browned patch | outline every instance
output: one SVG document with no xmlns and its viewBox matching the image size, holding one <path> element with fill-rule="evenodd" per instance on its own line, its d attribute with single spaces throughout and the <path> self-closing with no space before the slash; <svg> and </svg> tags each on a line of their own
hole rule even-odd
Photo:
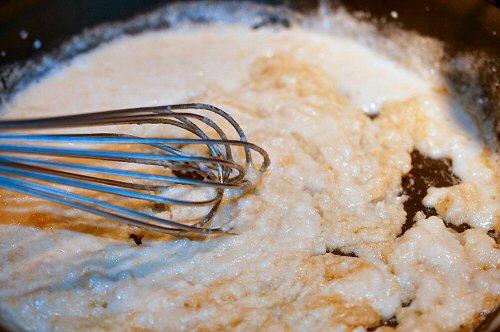
<svg viewBox="0 0 500 332">
<path fill-rule="evenodd" d="M 433 88 L 433 91 L 441 95 L 445 96 L 449 96 L 450 94 L 450 93 L 449 89 L 445 86 L 441 85 Z"/>
<path fill-rule="evenodd" d="M 337 257 L 340 259 L 330 260 L 324 267 L 324 272 L 323 276 L 326 281 L 330 281 L 334 279 L 342 278 L 352 273 L 360 271 L 368 267 L 367 263 L 360 259 L 353 258 L 347 257 Z"/>
<path fill-rule="evenodd" d="M 183 305 L 185 309 L 192 309 L 199 310 L 203 307 L 202 306 L 201 302 L 195 299 L 190 299 L 192 300 L 185 301 Z"/>
<path fill-rule="evenodd" d="M 367 304 L 362 306 L 351 306 L 346 308 L 342 313 L 341 317 L 346 324 L 353 327 L 358 326 L 363 326 L 368 328 L 373 327 L 378 325 L 380 321 L 380 315 L 372 307 Z"/>
<path fill-rule="evenodd" d="M 373 327 L 379 325 L 381 317 L 369 304 L 350 304 L 338 296 L 322 296 L 320 297 L 316 297 L 306 304 L 304 308 L 306 310 L 315 310 L 328 309 L 332 311 L 330 326 L 333 326 L 341 324 L 345 324 L 353 328 L 358 326 Z"/>
<path fill-rule="evenodd" d="M 30 225 L 41 229 L 49 227 L 55 223 L 58 222 L 58 218 L 55 215 L 43 212 L 36 212 L 31 214 L 30 214 L 28 218 L 28 224 L 31 224 Z M 63 220 L 59 220 L 60 223 Z"/>
<path fill-rule="evenodd" d="M 325 104 L 345 104 L 345 100 L 337 91 L 336 83 L 331 76 L 317 67 L 298 60 L 289 55 L 280 53 L 270 57 L 263 57 L 254 62 L 250 76 L 249 86 L 256 91 L 267 91 L 271 90 L 280 91 L 286 91 L 288 96 L 291 92 L 297 97 L 303 99 L 306 104 L 318 105 Z"/>
<path fill-rule="evenodd" d="M 0 190 L 0 214 L 3 216 L 0 219 L 0 224 L 11 224 L 29 227 L 35 227 L 42 230 L 51 230 L 62 229 L 91 235 L 101 237 L 114 239 L 118 240 L 129 241 L 130 234 L 137 233 L 138 228 L 130 226 L 111 220 L 107 220 L 98 216 L 61 205 L 39 199 L 27 199 L 27 196 L 21 194 Z M 144 231 L 140 230 L 138 236 L 145 237 L 151 241 L 162 241 L 172 239 L 172 236 L 155 232 Z M 149 208 L 151 204 L 147 202 L 137 202 L 131 208 L 142 210 Z M 55 213 L 45 212 L 51 210 Z M 45 211 L 36 211 L 41 209 Z"/>
<path fill-rule="evenodd" d="M 500 296 L 493 296 L 489 295 L 485 297 L 483 303 L 483 307 L 481 311 L 477 313 L 466 322 L 461 330 L 462 331 L 490 331 L 491 329 L 489 325 L 491 324 L 493 320 L 497 317 L 500 312 L 500 306 L 498 303 Z"/>
<path fill-rule="evenodd" d="M 229 323 L 229 325 L 233 328 L 237 327 L 238 326 L 244 321 L 243 318 L 238 317 L 238 318 L 231 319 Z"/>
<path fill-rule="evenodd" d="M 492 170 L 494 177 L 495 185 L 498 193 L 500 193 L 500 159 L 496 153 L 490 149 L 486 148 L 481 152 L 481 160 L 488 168 Z M 496 223 L 494 226 L 496 232 L 500 232 L 500 213 L 496 219 Z"/>
</svg>

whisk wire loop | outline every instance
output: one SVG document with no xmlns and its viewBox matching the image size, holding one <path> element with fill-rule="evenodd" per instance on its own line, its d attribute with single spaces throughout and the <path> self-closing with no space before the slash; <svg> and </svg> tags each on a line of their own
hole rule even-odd
<svg viewBox="0 0 500 332">
<path fill-rule="evenodd" d="M 204 235 L 223 233 L 222 228 L 209 228 L 227 190 L 237 190 L 240 195 L 246 193 L 257 182 L 247 179 L 249 169 L 255 169 L 259 180 L 270 164 L 269 156 L 262 148 L 249 142 L 239 124 L 225 112 L 214 106 L 199 103 L 135 108 L 37 119 L 0 121 L 0 187 L 60 203 L 106 218 L 114 219 L 128 224 L 174 235 L 200 234 Z M 122 132 L 84 133 L 38 133 L 39 130 L 100 127 L 122 131 L 129 125 L 157 125 L 178 128 L 186 134 L 182 138 L 142 137 Z M 211 207 L 196 219 L 176 221 L 134 209 L 132 204 L 127 203 L 125 207 L 117 205 L 117 196 L 148 202 L 165 204 L 167 216 L 173 206 L 184 206 L 190 209 L 198 207 Z M 262 160 L 258 169 L 254 167 L 251 150 L 260 154 Z M 229 139 L 223 128 L 229 126 L 236 131 L 238 139 Z M 235 159 L 235 147 L 244 150 L 244 163 L 238 162 L 239 157 Z M 225 121 L 218 123 L 201 112 L 213 113 Z M 97 193 L 108 195 L 106 200 L 93 198 Z M 99 161 L 99 165 L 87 164 Z M 207 151 L 199 150 L 203 145 Z M 27 133 L 17 133 L 23 129 Z"/>
</svg>

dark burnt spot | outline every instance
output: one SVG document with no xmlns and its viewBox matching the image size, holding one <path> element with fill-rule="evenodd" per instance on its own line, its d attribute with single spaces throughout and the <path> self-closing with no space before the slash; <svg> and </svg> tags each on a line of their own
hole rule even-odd
<svg viewBox="0 0 500 332">
<path fill-rule="evenodd" d="M 255 24 L 251 27 L 254 30 L 267 26 L 280 26 L 287 29 L 291 27 L 291 23 L 289 19 L 280 15 L 275 13 L 270 13 L 272 14 L 267 14 L 263 17 L 261 21 Z"/>
<path fill-rule="evenodd" d="M 382 326 L 396 327 L 398 324 L 398 322 L 395 316 L 394 316 L 386 320 L 385 319 L 382 323 Z"/>
<path fill-rule="evenodd" d="M 355 253 L 351 252 L 344 252 L 339 249 L 335 249 L 331 250 L 326 251 L 331 254 L 341 256 L 354 257 L 358 257 Z"/>
<path fill-rule="evenodd" d="M 452 224 L 445 221 L 445 226 L 456 231 L 457 233 L 461 233 L 472 228 L 467 224 L 465 223 L 457 226 L 457 225 Z"/>
<path fill-rule="evenodd" d="M 494 239 L 496 244 L 499 244 L 500 233 L 495 231 L 496 230 L 489 230 L 487 234 Z"/>
<path fill-rule="evenodd" d="M 395 316 L 392 317 L 386 320 L 381 321 L 381 322 L 378 326 L 369 328 L 366 330 L 370 331 L 374 331 L 379 328 L 382 327 L 386 326 L 395 328 L 398 324 L 397 320 Z"/>
<path fill-rule="evenodd" d="M 495 322 L 496 320 L 500 315 L 500 306 L 498 306 L 492 311 L 488 311 L 490 310 L 479 312 L 479 319 L 483 321 L 474 329 L 474 332 L 479 332 L 498 331 L 498 329 L 491 328 L 496 326 Z"/>
<path fill-rule="evenodd" d="M 446 187 L 461 183 L 461 179 L 452 172 L 452 161 L 449 159 L 434 159 L 423 156 L 419 151 L 415 150 L 411 153 L 412 163 L 412 168 L 408 175 L 402 179 L 403 193 L 409 197 L 404 204 L 404 208 L 407 214 L 405 223 L 402 227 L 402 231 L 400 236 L 413 226 L 415 222 L 414 220 L 415 214 L 419 211 L 423 211 L 427 217 L 437 215 L 436 209 L 426 207 L 422 204 L 422 200 L 426 196 L 428 187 Z M 467 225 L 462 227 L 469 227 Z"/>
<path fill-rule="evenodd" d="M 411 299 L 405 302 L 401 302 L 403 303 L 401 304 L 403 308 L 410 306 L 413 301 L 413 299 Z"/>
<path fill-rule="evenodd" d="M 178 169 L 180 170 L 172 170 L 172 173 L 177 177 L 182 179 L 193 180 L 197 180 L 199 181 L 205 179 L 201 175 L 193 171 Z"/>
<path fill-rule="evenodd" d="M 379 115 L 379 113 L 365 113 L 366 116 L 372 120 L 376 119 Z"/>
<path fill-rule="evenodd" d="M 152 210 L 155 213 L 159 213 L 163 212 L 167 210 L 167 208 L 166 204 L 157 202 L 156 201 L 153 205 Z"/>
<path fill-rule="evenodd" d="M 140 235 L 137 235 L 132 233 L 132 234 L 129 235 L 129 239 L 133 239 L 136 245 L 138 245 L 138 246 L 142 244 L 142 237 L 144 236 Z"/>
</svg>

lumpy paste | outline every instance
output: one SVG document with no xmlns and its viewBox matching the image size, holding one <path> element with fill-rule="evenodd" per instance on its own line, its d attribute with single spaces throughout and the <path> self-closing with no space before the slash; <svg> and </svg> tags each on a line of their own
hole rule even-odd
<svg viewBox="0 0 500 332">
<path fill-rule="evenodd" d="M 38 199 L 2 190 L 0 198 L 0 318 L 9 328 L 36 331 L 56 330 L 205 331 L 235 330 L 284 331 L 342 331 L 389 330 L 450 331 L 471 328 L 500 302 L 500 249 L 488 232 L 499 230 L 498 166 L 493 153 L 483 145 L 471 120 L 439 82 L 428 79 L 351 38 L 331 35 L 297 27 L 288 29 L 264 28 L 253 30 L 245 26 L 219 24 L 144 33 L 115 40 L 79 56 L 45 78 L 28 86 L 3 107 L 3 118 L 34 117 L 163 104 L 201 102 L 216 105 L 234 116 L 251 141 L 267 149 L 273 164 L 254 192 L 224 206 L 215 222 L 239 234 L 205 239 L 176 238 L 130 227 Z M 406 216 L 401 179 L 412 170 L 411 152 L 416 150 L 430 158 L 448 158 L 452 163 L 452 171 L 460 183 L 448 187 L 430 188 L 422 203 L 439 214 L 428 218 L 417 212 L 413 226 L 401 235 Z M 169 128 L 156 128 L 150 136 L 169 137 Z M 460 233 L 447 226 L 466 224 L 471 227 Z M 140 126 L 134 133 L 141 136 Z"/>
</svg>

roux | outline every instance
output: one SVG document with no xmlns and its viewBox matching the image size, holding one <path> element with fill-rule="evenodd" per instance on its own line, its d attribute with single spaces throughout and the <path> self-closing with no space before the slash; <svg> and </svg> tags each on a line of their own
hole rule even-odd
<svg viewBox="0 0 500 332">
<path fill-rule="evenodd" d="M 12 328 L 27 330 L 273 330 L 365 330 L 382 326 L 386 329 L 433 331 L 451 331 L 476 324 L 478 315 L 493 309 L 500 299 L 500 249 L 486 232 L 499 229 L 498 171 L 493 160 L 484 158 L 484 148 L 475 129 L 462 125 L 473 122 L 448 94 L 444 94 L 439 80 L 430 80 L 353 39 L 296 27 L 285 30 L 220 24 L 146 33 L 120 38 L 73 59 L 70 63 L 19 93 L 3 108 L 3 117 L 29 117 L 197 101 L 217 105 L 235 117 L 251 140 L 270 152 L 272 167 L 254 192 L 224 206 L 215 222 L 239 234 L 203 240 L 176 238 L 135 229 L 37 199 L 2 191 L 0 201 L 0 318 Z M 461 184 L 446 183 L 446 188 L 430 189 L 423 202 L 428 208 L 435 208 L 440 217 L 415 214 L 415 224 L 401 235 L 406 219 L 402 180 L 411 171 L 413 150 L 431 159 L 448 158 Z M 459 233 L 447 227 L 442 218 L 455 225 L 466 223 L 472 228 Z M 169 136 L 160 127 L 154 135 Z"/>
</svg>

